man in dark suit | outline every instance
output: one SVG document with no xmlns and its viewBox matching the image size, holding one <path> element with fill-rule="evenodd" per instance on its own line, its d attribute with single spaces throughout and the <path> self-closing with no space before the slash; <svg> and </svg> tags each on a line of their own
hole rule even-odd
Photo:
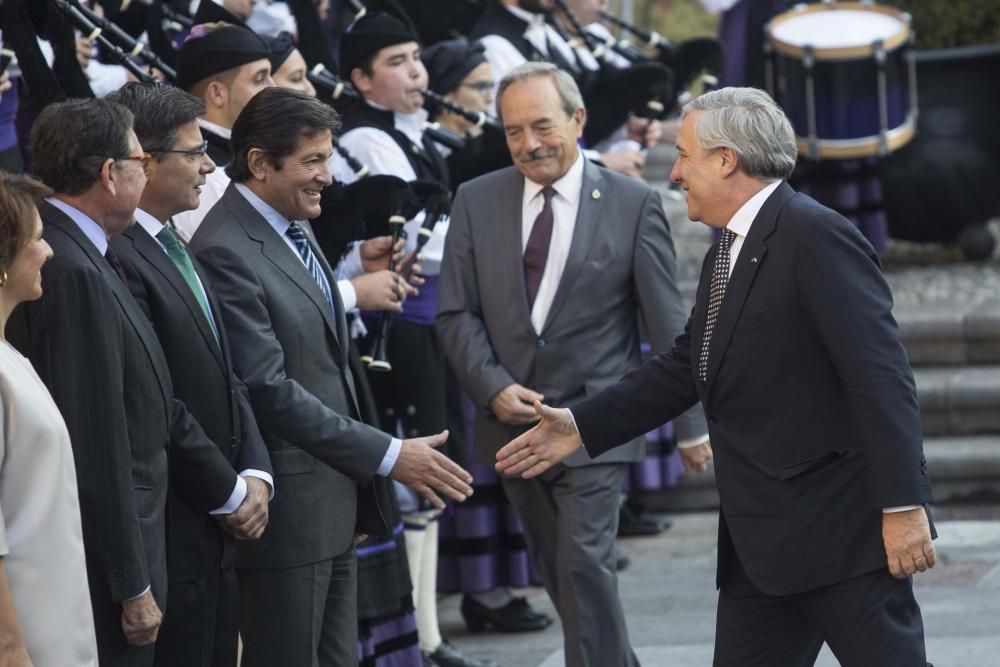
<svg viewBox="0 0 1000 667">
<path fill-rule="evenodd" d="M 706 257 L 693 313 L 671 352 L 659 355 L 605 391 L 561 411 L 535 404 L 542 422 L 499 452 L 497 469 L 534 477 L 584 444 L 594 457 L 701 401 L 707 414 L 721 504 L 717 582 L 719 586 L 715 665 L 812 665 L 825 640 L 843 665 L 925 665 L 923 627 L 910 576 L 935 564 L 932 531 L 924 505 L 931 501 L 913 377 L 891 313 L 892 297 L 871 246 L 847 220 L 784 184 L 796 161 L 796 140 L 788 119 L 764 92 L 747 88 L 728 88 L 701 96 L 685 107 L 672 179 L 687 191 L 689 217 L 724 232 Z"/>
<path fill-rule="evenodd" d="M 206 275 L 166 224 L 175 213 L 196 208 L 205 176 L 215 168 L 199 132 L 198 119 L 204 112 L 204 102 L 177 88 L 132 82 L 110 97 L 135 114 L 134 130 L 142 145 L 154 157 L 147 165 L 147 181 L 136 211 L 136 224 L 111 240 L 111 246 L 123 265 L 131 292 L 152 323 L 165 354 L 177 398 L 183 401 L 239 477 L 227 504 L 208 514 L 200 512 L 175 491 L 176 481 L 168 495 L 168 609 L 156 646 L 156 664 L 168 667 L 176 665 L 232 667 L 237 661 L 238 611 L 239 601 L 234 562 L 233 537 L 256 540 L 266 527 L 268 498 L 274 493 L 270 461 L 251 409 L 245 385 L 233 373 L 227 333 Z"/>
<path fill-rule="evenodd" d="M 434 488 L 459 501 L 471 493 L 470 475 L 432 448 L 444 442 L 447 433 L 400 441 L 360 422 L 354 381 L 348 368 L 348 333 L 343 307 L 330 266 L 316 244 L 307 220 L 320 214 L 320 192 L 332 182 L 327 164 L 333 151 L 332 132 L 338 125 L 336 113 L 321 101 L 292 90 L 269 88 L 252 98 L 233 126 L 234 159 L 227 170 L 233 182 L 194 236 L 192 246 L 213 283 L 231 339 L 234 368 L 247 384 L 253 408 L 268 446 L 280 490 L 271 504 L 269 529 L 259 541 L 240 543 L 237 551 L 244 667 L 283 665 L 304 667 L 353 664 L 357 659 L 355 534 L 365 534 L 382 518 L 367 500 L 373 475 L 390 476 L 417 489 L 437 506 L 444 506 Z"/>
<path fill-rule="evenodd" d="M 442 271 L 437 323 L 445 349 L 465 390 L 482 409 L 475 426 L 477 450 L 490 461 L 501 446 L 537 419 L 531 403 L 542 398 L 563 406 L 611 384 L 640 363 L 639 324 L 644 323 L 655 350 L 666 350 L 683 327 L 684 313 L 675 278 L 675 257 L 670 231 L 657 193 L 641 182 L 596 166 L 585 159 L 577 145 L 587 115 L 574 79 L 550 63 L 526 63 L 511 71 L 500 83 L 498 105 L 514 165 L 464 184 L 457 193 Z M 504 488 L 523 524 L 532 559 L 562 620 L 567 666 L 636 665 L 618 595 L 614 549 L 621 487 L 629 464 L 644 456 L 644 439 L 635 438 L 625 446 L 593 460 L 581 452 L 537 480 L 503 479 Z M 709 452 L 703 415 L 695 413 L 676 420 L 683 456 L 699 459 Z"/>
<path fill-rule="evenodd" d="M 77 471 L 85 549 L 101 666 L 150 666 L 166 594 L 166 510 L 168 459 L 175 488 L 199 512 L 206 513 L 224 506 L 237 482 L 232 468 L 180 402 L 176 401 L 167 363 L 152 327 L 127 289 L 119 261 L 109 247 L 109 239 L 133 224 L 136 205 L 145 185 L 144 163 L 149 159 L 132 130 L 132 114 L 120 105 L 102 100 L 71 100 L 44 108 L 32 131 L 35 173 L 57 193 L 39 208 L 44 224 L 44 237 L 58 255 L 42 269 L 47 291 L 43 298 L 17 309 L 8 328 L 11 341 L 31 360 L 62 412 L 72 440 Z"/>
</svg>

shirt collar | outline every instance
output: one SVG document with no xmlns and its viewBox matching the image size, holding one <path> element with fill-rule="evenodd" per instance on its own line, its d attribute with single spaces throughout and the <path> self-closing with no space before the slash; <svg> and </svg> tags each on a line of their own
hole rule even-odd
<svg viewBox="0 0 1000 667">
<path fill-rule="evenodd" d="M 525 10 L 519 7 L 511 5 L 505 5 L 505 8 L 513 15 L 529 24 L 529 28 L 537 28 L 543 26 L 545 21 L 545 15 L 541 13 L 536 14 Z"/>
<path fill-rule="evenodd" d="M 198 121 L 200 127 L 209 131 L 227 140 L 231 139 L 231 129 L 227 128 L 221 126 L 206 120 L 203 118 L 199 118 Z"/>
<path fill-rule="evenodd" d="M 370 106 L 381 111 L 392 113 L 394 127 L 405 134 L 410 140 L 419 145 L 422 141 L 423 133 L 423 128 L 429 117 L 428 113 L 425 109 L 421 109 L 414 113 L 410 114 L 405 114 L 392 111 L 386 107 L 366 99 L 366 103 Z"/>
<path fill-rule="evenodd" d="M 746 237 L 752 224 L 766 201 L 783 181 L 779 180 L 771 183 L 766 186 L 742 205 L 734 215 L 725 227 L 741 237 Z"/>
<path fill-rule="evenodd" d="M 48 197 L 46 201 L 67 215 L 93 244 L 102 256 L 107 252 L 108 244 L 107 235 L 105 231 L 99 224 L 86 214 L 65 202 L 54 197 Z"/>
<path fill-rule="evenodd" d="M 161 232 L 164 227 L 162 223 L 150 214 L 138 207 L 135 212 L 136 223 L 145 230 L 148 234 L 154 238 L 158 238 L 157 235 Z"/>
<path fill-rule="evenodd" d="M 237 190 L 259 214 L 263 217 L 279 236 L 284 237 L 291 224 L 289 220 L 254 193 L 249 187 L 241 183 L 236 183 L 235 186 Z"/>
<path fill-rule="evenodd" d="M 552 185 L 556 193 L 571 205 L 575 205 L 579 198 L 582 185 L 584 162 L 583 152 L 578 149 L 578 158 L 567 172 Z M 531 202 L 545 187 L 526 178 L 525 178 L 524 195 L 524 203 Z"/>
</svg>

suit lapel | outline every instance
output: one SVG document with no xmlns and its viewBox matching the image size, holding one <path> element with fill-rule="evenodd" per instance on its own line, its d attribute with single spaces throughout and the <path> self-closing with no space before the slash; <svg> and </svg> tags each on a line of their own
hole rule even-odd
<svg viewBox="0 0 1000 667">
<path fill-rule="evenodd" d="M 301 260 L 293 255 L 294 251 L 278 235 L 270 225 L 236 189 L 231 183 L 223 198 L 235 218 L 250 238 L 261 244 L 262 254 L 308 297 L 318 310 L 337 343 L 336 348 L 342 367 L 345 357 L 341 351 L 343 347 L 342 338 L 338 333 L 338 328 L 328 303 L 320 288 Z M 336 282 L 330 284 L 335 299 L 340 298 L 336 293 Z M 308 232 L 312 243 L 311 228 Z M 313 244 L 314 252 L 317 247 Z"/>
<path fill-rule="evenodd" d="M 767 250 L 765 242 L 774 230 L 778 214 L 785 203 L 794 193 L 791 187 L 783 182 L 766 201 L 754 221 L 744 241 L 729 281 L 712 336 L 706 380 L 706 394 L 710 392 L 713 381 L 718 371 L 752 284 L 757 272 L 764 262 Z"/>
<path fill-rule="evenodd" d="M 123 232 L 123 236 L 129 240 L 137 253 L 160 274 L 166 284 L 177 293 L 194 319 L 201 334 L 225 374 L 225 364 L 220 346 L 221 340 L 217 340 L 209 322 L 199 302 L 180 272 L 157 241 L 138 224 Z"/>
<path fill-rule="evenodd" d="M 125 316 L 137 334 L 146 352 L 157 379 L 166 406 L 170 405 L 173 393 L 166 361 L 152 328 L 122 280 L 94 245 L 69 217 L 59 209 L 45 202 L 40 202 L 38 209 L 45 223 L 59 229 L 73 240 L 105 279 Z"/>
<path fill-rule="evenodd" d="M 589 249 L 605 198 L 599 196 L 595 199 L 590 193 L 595 191 L 600 192 L 600 186 L 603 181 L 599 169 L 588 160 L 584 159 L 584 165 L 578 211 L 569 253 L 554 298 L 543 327 L 543 333 L 552 323 L 566 301 L 587 256 Z"/>
<path fill-rule="evenodd" d="M 523 251 L 524 240 L 522 235 L 523 223 L 522 219 L 524 188 L 524 178 L 515 168 L 509 171 L 512 182 L 509 189 L 510 196 L 500 196 L 498 204 L 502 223 L 500 250 L 507 275 L 509 275 L 521 321 L 530 322 L 530 310 L 528 306 L 526 287 L 524 278 Z M 508 190 L 507 188 L 499 188 L 500 194 Z"/>
<path fill-rule="evenodd" d="M 305 220 L 302 224 L 308 236 L 312 250 L 325 274 L 331 290 L 331 296 L 335 303 L 335 310 L 338 315 L 335 320 L 336 332 L 340 349 L 341 359 L 347 359 L 348 352 L 347 348 L 348 334 L 346 322 L 346 315 L 338 316 L 346 312 L 337 285 L 335 274 L 318 244 L 314 233 L 309 222 Z"/>
</svg>

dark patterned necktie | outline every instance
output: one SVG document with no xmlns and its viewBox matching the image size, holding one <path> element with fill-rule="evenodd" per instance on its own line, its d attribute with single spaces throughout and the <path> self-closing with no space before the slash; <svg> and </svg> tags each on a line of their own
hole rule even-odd
<svg viewBox="0 0 1000 667">
<path fill-rule="evenodd" d="M 720 240 L 714 262 L 710 285 L 710 293 L 705 325 L 703 332 L 701 349 L 698 364 L 698 375 L 701 381 L 705 382 L 707 377 L 710 343 L 729 279 L 730 261 L 730 249 L 737 235 L 729 229 L 725 229 Z"/>
<path fill-rule="evenodd" d="M 529 312 L 532 308 L 543 276 L 552 235 L 554 220 L 551 201 L 555 191 L 550 187 L 546 187 L 541 191 L 544 198 L 543 208 L 534 221 L 523 255 L 524 274 L 528 300 Z"/>
<path fill-rule="evenodd" d="M 104 256 L 109 265 L 111 266 L 122 282 L 126 282 L 126 279 L 123 267 L 115 254 L 109 245 L 104 255 Z"/>
<path fill-rule="evenodd" d="M 309 241 L 304 228 L 296 222 L 292 222 L 286 233 L 295 246 L 307 269 L 322 292 L 329 305 L 335 321 L 336 321 L 336 311 L 330 285 L 314 252 Z"/>
</svg>

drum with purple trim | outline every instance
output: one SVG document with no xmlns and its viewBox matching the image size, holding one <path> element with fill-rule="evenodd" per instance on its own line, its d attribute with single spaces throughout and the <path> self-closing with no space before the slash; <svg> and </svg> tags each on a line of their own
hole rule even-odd
<svg viewBox="0 0 1000 667">
<path fill-rule="evenodd" d="M 845 159 L 888 154 L 911 141 L 915 131 L 917 111 L 916 80 L 909 15 L 896 9 L 867 2 L 823 2 L 818 4 L 800 5 L 774 17 L 766 27 L 766 83 L 768 90 L 789 116 L 797 136 L 799 154 L 814 159 Z"/>
</svg>

